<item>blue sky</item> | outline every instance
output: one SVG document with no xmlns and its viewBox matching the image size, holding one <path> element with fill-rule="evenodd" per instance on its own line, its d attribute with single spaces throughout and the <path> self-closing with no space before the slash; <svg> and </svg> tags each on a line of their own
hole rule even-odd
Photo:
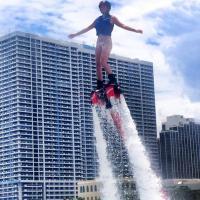
<svg viewBox="0 0 200 200">
<path fill-rule="evenodd" d="M 113 48 L 112 53 L 118 54 L 123 56 L 151 61 L 154 63 L 156 98 L 156 103 L 158 123 L 165 120 L 165 117 L 172 114 L 181 114 L 187 117 L 194 117 L 200 120 L 200 92 L 199 88 L 200 82 L 200 58 L 199 54 L 200 50 L 200 0 L 194 0 L 124 0 L 122 1 L 112 0 L 113 7 L 111 13 L 124 23 L 135 28 L 140 28 L 144 30 L 144 34 L 140 35 L 123 30 L 117 27 L 114 28 L 113 37 Z M 0 35 L 17 30 L 29 32 L 61 40 L 69 40 L 67 34 L 78 31 L 93 22 L 96 17 L 100 15 L 98 8 L 99 1 L 95 0 L 28 0 L 8 0 L 6 1 L 0 0 Z M 85 34 L 72 40 L 73 42 L 84 43 L 94 46 L 96 39 L 95 30 Z"/>
</svg>

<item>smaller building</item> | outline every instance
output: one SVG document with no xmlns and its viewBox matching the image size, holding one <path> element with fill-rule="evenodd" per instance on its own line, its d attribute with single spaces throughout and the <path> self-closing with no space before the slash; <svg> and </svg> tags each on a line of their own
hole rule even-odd
<svg viewBox="0 0 200 200">
<path fill-rule="evenodd" d="M 101 198 L 101 192 L 102 184 L 100 181 L 96 180 L 88 180 L 86 181 L 79 181 L 77 185 L 78 189 L 78 198 L 80 198 L 82 200 L 100 200 Z M 120 190 L 119 193 L 123 199 L 127 199 L 138 200 L 138 194 L 137 192 L 135 183 L 133 179 L 131 178 L 125 177 L 121 179 L 119 179 L 117 180 L 118 184 L 118 190 Z"/>
<path fill-rule="evenodd" d="M 89 180 L 85 181 L 79 181 L 77 185 L 78 187 L 78 197 L 83 199 L 84 200 L 100 200 L 100 195 L 101 197 L 100 191 L 101 183 L 99 181 L 93 180 Z"/>
<path fill-rule="evenodd" d="M 162 125 L 162 130 L 160 134 L 159 144 L 160 152 L 160 159 L 161 171 L 163 179 L 200 179 L 200 158 L 199 154 L 200 150 L 200 124 L 193 119 L 189 118 L 185 118 L 179 115 L 175 115 L 173 116 L 167 117 L 167 121 Z"/>
<path fill-rule="evenodd" d="M 168 197 L 170 197 L 170 199 L 183 200 L 199 200 L 200 198 L 200 179 L 166 179 L 168 180 L 163 180 L 164 191 L 165 191 Z"/>
</svg>

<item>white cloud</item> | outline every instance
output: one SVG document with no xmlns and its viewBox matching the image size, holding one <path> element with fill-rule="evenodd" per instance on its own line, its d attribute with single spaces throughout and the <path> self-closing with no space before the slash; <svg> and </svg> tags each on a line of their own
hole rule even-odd
<svg viewBox="0 0 200 200">
<path fill-rule="evenodd" d="M 155 81 L 156 96 L 157 118 L 158 129 L 162 128 L 161 127 L 161 122 L 165 120 L 166 116 L 176 114 L 181 114 L 187 117 L 191 117 L 200 118 L 200 103 L 196 102 L 192 102 L 189 98 L 187 92 L 191 90 L 185 82 L 181 72 L 173 66 L 173 63 L 169 63 L 168 60 L 169 59 L 165 53 L 166 49 L 171 50 L 169 49 L 174 47 L 181 41 L 182 41 L 179 37 L 166 35 L 161 37 L 159 35 L 160 30 L 158 29 L 159 23 L 164 22 L 158 17 L 154 18 L 154 19 L 146 17 L 149 14 L 159 9 L 175 10 L 174 4 L 173 6 L 174 1 L 166 1 L 158 2 L 148 1 L 148 3 L 143 1 L 138 4 L 136 0 L 133 4 L 134 4 L 138 11 L 135 13 L 131 6 L 125 7 L 123 11 L 123 17 L 125 21 L 130 22 L 133 17 L 138 17 L 138 23 L 144 27 L 144 35 L 140 38 L 137 36 L 130 33 L 119 31 L 116 34 L 116 39 L 114 34 L 114 40 L 119 41 L 113 49 L 119 54 L 122 52 L 125 56 L 132 57 L 137 57 L 141 59 L 152 61 L 154 63 Z M 144 41 L 148 38 L 152 38 L 150 37 L 157 39 L 160 44 L 159 46 L 153 46 L 147 45 Z M 146 7 L 149 2 L 152 6 Z M 119 42 L 122 45 L 118 46 Z M 145 16 L 142 18 L 138 16 Z"/>
<path fill-rule="evenodd" d="M 162 11 L 166 12 L 170 10 L 174 11 L 177 7 L 185 12 L 187 16 L 192 16 L 192 6 L 199 6 L 199 0 L 194 0 L 190 1 L 166 0 L 159 1 L 155 0 L 125 0 L 120 2 L 120 6 L 113 7 L 112 14 L 116 15 L 120 20 L 126 24 L 138 28 L 142 28 L 145 34 L 141 35 L 134 33 L 128 32 L 117 27 L 115 27 L 113 34 L 113 53 L 128 57 L 137 58 L 154 62 L 156 97 L 158 127 L 160 127 L 161 121 L 165 120 L 165 117 L 172 114 L 182 114 L 188 117 L 195 117 L 200 118 L 200 102 L 192 102 L 189 98 L 187 93 L 190 89 L 185 82 L 181 72 L 170 63 L 168 61 L 168 56 L 165 52 L 181 41 L 179 37 L 170 35 L 163 35 L 163 30 L 159 30 L 161 23 L 166 23 L 157 13 Z M 23 31 L 31 29 L 30 24 L 39 24 L 47 28 L 47 32 L 45 34 L 56 39 L 67 40 L 67 34 L 77 31 L 89 25 L 99 15 L 98 6 L 99 0 L 89 0 L 85 1 L 81 0 L 70 1 L 52 0 L 48 1 L 42 0 L 8 0 L 6 1 L 0 0 L 0 12 L 1 16 L 0 23 L 0 34 L 3 34 L 14 29 L 18 30 L 19 24 Z M 94 45 L 96 38 L 94 30 L 86 34 L 76 38 L 73 41 Z M 145 43 L 151 37 L 161 45 L 155 46 Z M 17 17 L 26 19 L 26 22 L 20 21 Z M 153 18 L 148 16 L 154 14 Z M 116 0 L 112 2 L 119 3 Z"/>
</svg>

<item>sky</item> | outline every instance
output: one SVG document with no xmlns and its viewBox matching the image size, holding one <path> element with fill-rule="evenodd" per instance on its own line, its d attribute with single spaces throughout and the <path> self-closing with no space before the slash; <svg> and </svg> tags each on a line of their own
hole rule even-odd
<svg viewBox="0 0 200 200">
<path fill-rule="evenodd" d="M 124 0 L 120 1 L 116 0 L 111 0 L 112 5 L 111 14 L 117 17 L 123 23 L 136 29 L 142 29 L 144 33 L 142 35 L 124 30 L 116 26 L 115 27 L 112 35 L 113 43 L 112 53 L 131 58 L 136 58 L 152 62 L 154 66 L 154 72 L 156 107 L 158 130 L 160 130 L 161 123 L 165 121 L 167 116 L 177 114 L 183 115 L 186 117 L 192 117 L 200 122 L 200 92 L 199 88 L 200 84 L 200 58 L 199 54 L 200 50 L 200 0 Z M 91 24 L 100 14 L 98 8 L 99 0 L 8 0 L 0 0 L 0 36 L 15 31 L 23 31 L 49 37 L 53 39 L 83 43 L 94 46 L 96 41 L 95 29 L 71 40 L 67 36 L 84 28 Z"/>
</svg>

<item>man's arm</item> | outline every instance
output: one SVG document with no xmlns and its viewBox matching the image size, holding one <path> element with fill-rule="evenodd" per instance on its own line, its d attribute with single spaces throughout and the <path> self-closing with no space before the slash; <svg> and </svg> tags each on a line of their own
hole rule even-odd
<svg viewBox="0 0 200 200">
<path fill-rule="evenodd" d="M 141 33 L 142 35 L 143 31 L 139 29 L 135 29 L 126 25 L 122 23 L 114 16 L 112 16 L 112 21 L 113 23 L 121 28 L 125 29 L 126 30 L 138 33 Z"/>
<path fill-rule="evenodd" d="M 89 31 L 93 28 L 95 27 L 95 20 L 92 24 L 78 32 L 73 34 L 68 35 L 69 38 L 71 39 L 77 36 L 85 33 Z"/>
</svg>

